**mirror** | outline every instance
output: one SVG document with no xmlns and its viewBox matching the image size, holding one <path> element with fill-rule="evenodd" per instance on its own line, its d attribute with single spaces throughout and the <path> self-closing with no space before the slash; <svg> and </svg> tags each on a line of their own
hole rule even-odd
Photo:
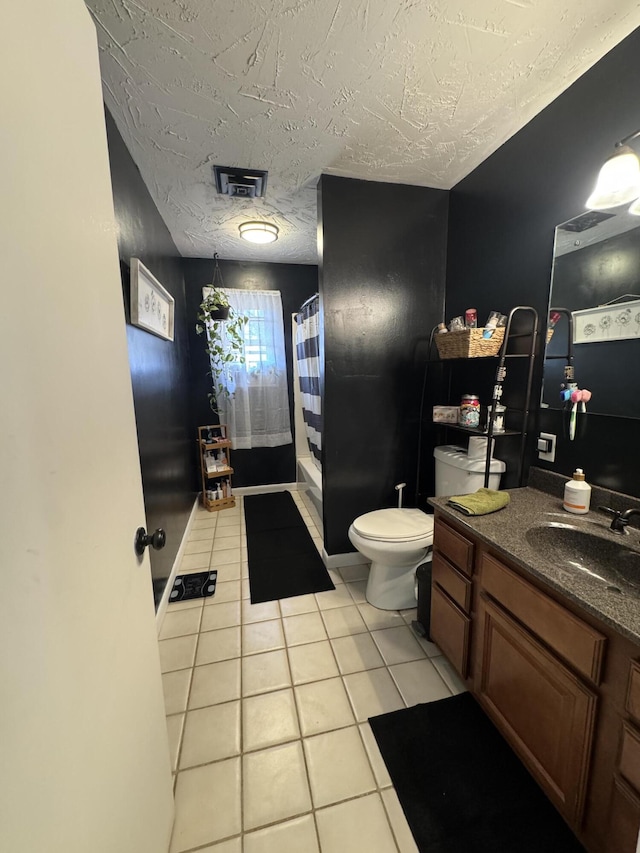
<svg viewBox="0 0 640 853">
<path fill-rule="evenodd" d="M 623 417 L 640 418 L 640 240 L 640 217 L 629 214 L 626 207 L 621 212 L 587 211 L 556 227 L 550 298 L 550 313 L 556 305 L 568 310 L 561 312 L 546 347 L 541 406 L 561 410 L 564 405 L 560 395 L 569 348 L 569 328 L 573 325 L 572 344 L 575 381 L 580 389 L 589 389 L 593 395 L 587 405 L 588 412 Z"/>
</svg>

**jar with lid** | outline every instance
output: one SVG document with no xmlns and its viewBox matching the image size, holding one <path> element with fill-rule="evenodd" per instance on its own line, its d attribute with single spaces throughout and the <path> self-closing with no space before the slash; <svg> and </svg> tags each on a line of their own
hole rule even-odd
<svg viewBox="0 0 640 853">
<path fill-rule="evenodd" d="M 478 428 L 480 421 L 480 402 L 478 396 L 470 394 L 466 394 L 462 396 L 459 412 L 459 426 L 467 428 Z"/>
</svg>

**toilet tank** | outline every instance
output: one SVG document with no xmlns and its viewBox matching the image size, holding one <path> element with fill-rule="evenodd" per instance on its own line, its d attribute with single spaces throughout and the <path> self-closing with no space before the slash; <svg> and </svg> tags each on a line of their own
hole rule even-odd
<svg viewBox="0 0 640 853">
<path fill-rule="evenodd" d="M 457 446 L 448 445 L 434 448 L 435 468 L 435 496 L 446 496 L 468 494 L 473 493 L 484 486 L 485 458 L 469 458 L 465 449 Z M 492 459 L 490 465 L 489 489 L 499 489 L 501 476 L 506 468 L 505 463 L 496 459 Z"/>
</svg>

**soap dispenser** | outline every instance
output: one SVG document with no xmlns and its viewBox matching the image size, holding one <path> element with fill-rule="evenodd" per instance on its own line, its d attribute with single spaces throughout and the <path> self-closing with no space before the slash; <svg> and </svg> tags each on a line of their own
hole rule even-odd
<svg viewBox="0 0 640 853">
<path fill-rule="evenodd" d="M 585 475 L 582 469 L 579 468 L 575 470 L 572 479 L 565 484 L 563 507 L 566 511 L 576 514 L 586 514 L 589 510 L 591 495 L 591 486 L 585 480 Z"/>
</svg>

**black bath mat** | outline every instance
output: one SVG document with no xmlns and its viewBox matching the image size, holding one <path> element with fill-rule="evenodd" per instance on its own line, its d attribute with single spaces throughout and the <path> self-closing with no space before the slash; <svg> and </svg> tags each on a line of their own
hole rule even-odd
<svg viewBox="0 0 640 853">
<path fill-rule="evenodd" d="M 214 595 L 217 578 L 217 570 L 199 572 L 176 576 L 169 598 L 169 603 L 204 597 L 208 597 Z"/>
<path fill-rule="evenodd" d="M 289 491 L 244 497 L 251 603 L 258 603 L 328 590 L 336 589 Z"/>
<path fill-rule="evenodd" d="M 562 853 L 583 853 L 583 848 L 499 733 L 468 692 L 460 695 L 371 718 L 370 723 L 420 853 Z"/>
</svg>

